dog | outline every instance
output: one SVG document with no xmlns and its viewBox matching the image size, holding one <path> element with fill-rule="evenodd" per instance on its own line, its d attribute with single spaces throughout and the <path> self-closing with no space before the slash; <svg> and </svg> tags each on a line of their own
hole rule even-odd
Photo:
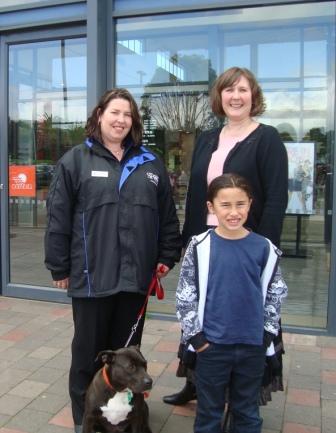
<svg viewBox="0 0 336 433">
<path fill-rule="evenodd" d="M 148 423 L 149 414 L 148 407 L 144 399 L 144 393 L 152 388 L 152 379 L 147 372 L 147 363 L 140 351 L 138 346 L 131 346 L 127 348 L 122 348 L 115 351 L 108 350 L 100 352 L 97 357 L 104 365 L 95 375 L 86 393 L 84 414 L 83 419 L 83 433 L 92 433 L 96 432 L 105 433 L 129 432 L 136 433 L 152 433 Z"/>
</svg>

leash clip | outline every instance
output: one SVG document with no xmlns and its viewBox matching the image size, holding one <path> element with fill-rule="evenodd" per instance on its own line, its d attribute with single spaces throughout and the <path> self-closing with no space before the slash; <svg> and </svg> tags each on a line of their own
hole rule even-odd
<svg viewBox="0 0 336 433">
<path fill-rule="evenodd" d="M 140 316 L 135 324 L 132 326 L 131 331 L 131 332 L 124 347 L 128 347 L 129 344 L 134 334 L 135 333 L 139 323 L 139 321 L 141 317 L 142 316 Z"/>
</svg>

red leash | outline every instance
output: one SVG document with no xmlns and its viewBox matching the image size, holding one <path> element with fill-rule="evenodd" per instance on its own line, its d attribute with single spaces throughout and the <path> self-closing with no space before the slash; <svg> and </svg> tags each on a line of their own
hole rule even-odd
<svg viewBox="0 0 336 433">
<path fill-rule="evenodd" d="M 154 291 L 155 291 L 156 295 L 159 300 L 164 299 L 164 290 L 161 283 L 160 279 L 157 276 L 156 271 L 152 278 L 146 297 L 143 305 L 138 315 L 136 323 L 132 326 L 130 335 L 129 336 L 124 347 L 128 347 L 129 344 L 136 330 L 143 315 L 148 302 L 149 298 Z"/>
</svg>

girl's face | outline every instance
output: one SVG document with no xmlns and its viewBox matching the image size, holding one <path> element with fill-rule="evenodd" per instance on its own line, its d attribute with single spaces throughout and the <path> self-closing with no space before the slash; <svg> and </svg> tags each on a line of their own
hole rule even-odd
<svg viewBox="0 0 336 433">
<path fill-rule="evenodd" d="M 218 233 L 224 237 L 234 239 L 246 236 L 247 231 L 243 226 L 247 219 L 252 200 L 248 196 L 246 192 L 239 188 L 232 187 L 228 188 L 224 188 L 220 189 L 215 197 L 214 196 L 213 202 L 208 201 L 207 204 L 209 212 L 215 214 L 218 220 Z"/>
<path fill-rule="evenodd" d="M 119 98 L 115 98 L 110 101 L 103 112 L 99 115 L 99 121 L 101 130 L 101 134 L 104 144 L 116 144 L 121 145 L 121 144 L 129 132 L 132 126 L 132 116 L 130 102 L 124 99 Z"/>
<path fill-rule="evenodd" d="M 251 88 L 249 82 L 245 76 L 241 76 L 231 87 L 224 88 L 221 93 L 222 103 L 223 110 L 229 120 L 234 120 L 238 121 L 243 120 L 249 117 L 251 112 L 252 106 L 252 93 Z"/>
</svg>

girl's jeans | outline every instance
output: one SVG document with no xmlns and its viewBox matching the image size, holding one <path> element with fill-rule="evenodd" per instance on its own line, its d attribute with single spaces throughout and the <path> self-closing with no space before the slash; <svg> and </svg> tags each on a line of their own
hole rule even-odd
<svg viewBox="0 0 336 433">
<path fill-rule="evenodd" d="M 242 344 L 225 345 L 210 343 L 210 347 L 204 351 L 197 354 L 196 368 L 195 373 L 197 397 L 197 410 L 194 428 L 194 433 L 222 433 L 221 425 L 226 397 L 225 389 L 230 383 L 229 400 L 232 417 L 230 432 L 235 433 L 261 433 L 262 420 L 259 415 L 259 394 L 264 371 L 265 359 L 265 347 Z"/>
</svg>

